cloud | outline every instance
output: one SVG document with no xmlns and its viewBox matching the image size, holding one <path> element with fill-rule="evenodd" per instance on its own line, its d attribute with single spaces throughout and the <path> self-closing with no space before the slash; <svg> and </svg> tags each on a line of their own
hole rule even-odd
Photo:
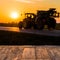
<svg viewBox="0 0 60 60">
<path fill-rule="evenodd" d="M 36 0 L 39 1 L 44 1 L 42 0 Z"/>
<path fill-rule="evenodd" d="M 43 1 L 44 0 L 17 0 L 15 1 L 26 3 L 35 3 Z"/>
<path fill-rule="evenodd" d="M 15 1 L 26 3 L 33 3 L 33 1 L 29 0 L 17 0 Z"/>
</svg>

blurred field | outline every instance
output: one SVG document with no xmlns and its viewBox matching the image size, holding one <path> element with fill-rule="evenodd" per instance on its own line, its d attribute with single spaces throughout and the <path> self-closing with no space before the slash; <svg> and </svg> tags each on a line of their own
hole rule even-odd
<svg viewBox="0 0 60 60">
<path fill-rule="evenodd" d="M 15 32 L 5 31 L 0 31 L 0 45 L 60 45 L 60 36 L 56 36 L 54 37 L 55 36 L 50 36 L 40 35 L 32 34 L 19 32 Z"/>
</svg>

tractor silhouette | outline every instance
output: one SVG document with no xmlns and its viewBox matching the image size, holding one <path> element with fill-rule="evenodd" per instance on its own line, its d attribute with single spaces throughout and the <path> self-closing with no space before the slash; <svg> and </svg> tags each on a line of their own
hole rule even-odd
<svg viewBox="0 0 60 60">
<path fill-rule="evenodd" d="M 25 13 L 25 17 L 22 22 L 21 20 L 19 23 L 19 28 L 22 29 L 20 28 L 28 29 L 32 29 L 30 28 L 41 30 L 43 30 L 45 25 L 47 25 L 48 30 L 55 29 L 56 25 L 56 20 L 55 19 L 57 16 L 58 18 L 60 13 L 57 12 L 55 8 L 50 8 L 50 9 L 46 11 L 44 10 L 37 10 L 37 14 L 31 13 Z"/>
</svg>

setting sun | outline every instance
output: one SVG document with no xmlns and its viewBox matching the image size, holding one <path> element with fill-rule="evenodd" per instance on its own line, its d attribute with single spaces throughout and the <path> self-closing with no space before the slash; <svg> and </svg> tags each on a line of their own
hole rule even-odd
<svg viewBox="0 0 60 60">
<path fill-rule="evenodd" d="M 18 13 L 16 12 L 12 12 L 11 14 L 11 18 L 15 18 L 14 19 L 18 18 Z"/>
</svg>

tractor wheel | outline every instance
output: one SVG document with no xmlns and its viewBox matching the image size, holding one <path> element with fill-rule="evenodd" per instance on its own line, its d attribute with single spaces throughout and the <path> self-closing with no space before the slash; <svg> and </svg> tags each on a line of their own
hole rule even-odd
<svg viewBox="0 0 60 60">
<path fill-rule="evenodd" d="M 35 21 L 36 26 L 35 27 L 39 30 L 43 30 L 44 28 L 44 23 L 42 18 L 38 17 L 37 17 Z"/>
<path fill-rule="evenodd" d="M 23 25 L 23 22 L 19 22 L 18 27 L 19 25 L 19 29 L 22 29 Z"/>
<path fill-rule="evenodd" d="M 36 26 L 38 30 L 43 30 L 44 29 L 44 25 L 42 21 L 38 21 L 40 22 L 37 22 Z"/>
<path fill-rule="evenodd" d="M 27 21 L 24 21 L 23 24 L 24 29 L 30 29 L 31 27 L 31 22 Z"/>
<path fill-rule="evenodd" d="M 43 30 L 44 29 L 44 25 L 40 24 L 37 24 L 36 27 L 38 30 Z"/>
<path fill-rule="evenodd" d="M 56 26 L 56 20 L 53 18 L 49 18 L 48 23 L 48 29 L 50 30 L 54 30 Z"/>
</svg>

